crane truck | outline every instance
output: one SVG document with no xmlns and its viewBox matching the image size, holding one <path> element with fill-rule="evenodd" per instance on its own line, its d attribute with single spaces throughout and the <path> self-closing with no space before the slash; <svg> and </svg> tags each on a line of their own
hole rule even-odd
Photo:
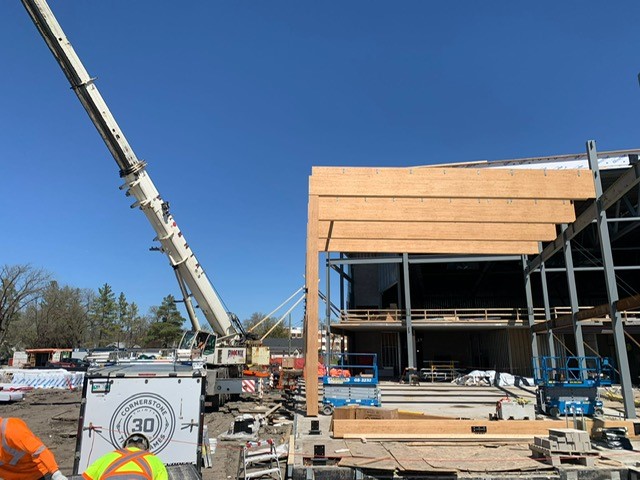
<svg viewBox="0 0 640 480">
<path fill-rule="evenodd" d="M 121 445 L 129 433 L 143 433 L 149 438 L 152 450 L 167 464 L 182 468 L 172 478 L 199 478 L 199 469 L 203 462 L 203 446 L 208 438 L 203 418 L 206 397 L 216 404 L 229 395 L 258 390 L 255 379 L 243 378 L 252 351 L 268 357 L 264 347 L 260 348 L 235 315 L 228 312 L 190 247 L 171 212 L 169 203 L 163 200 L 148 173 L 146 162 L 137 157 L 97 88 L 94 78 L 89 75 L 45 0 L 21 0 L 33 22 L 55 58 L 117 164 L 123 183 L 120 189 L 135 200 L 130 207 L 142 210 L 154 230 L 160 246 L 156 248 L 165 254 L 176 276 L 192 328 L 183 336 L 171 362 L 118 362 L 87 372 L 83 388 L 83 400 L 78 427 L 74 472 L 79 473 L 95 458 Z M 203 330 L 190 299 L 195 299 L 213 332 Z"/>
<path fill-rule="evenodd" d="M 185 333 L 178 347 L 179 351 L 201 351 L 207 366 L 207 395 L 218 401 L 225 395 L 243 392 L 241 378 L 244 366 L 252 361 L 247 355 L 255 347 L 241 323 L 235 315 L 228 312 L 189 245 L 171 212 L 169 202 L 163 200 L 147 171 L 147 163 L 137 157 L 97 88 L 95 81 L 88 73 L 45 0 L 22 0 L 23 5 L 63 71 L 71 86 L 116 162 L 123 182 L 120 188 L 127 196 L 136 199 L 131 206 L 142 211 L 156 233 L 154 240 L 161 244 L 156 248 L 165 254 L 175 274 L 193 330 Z M 208 333 L 201 326 L 190 299 L 194 298 L 213 331 Z"/>
</svg>

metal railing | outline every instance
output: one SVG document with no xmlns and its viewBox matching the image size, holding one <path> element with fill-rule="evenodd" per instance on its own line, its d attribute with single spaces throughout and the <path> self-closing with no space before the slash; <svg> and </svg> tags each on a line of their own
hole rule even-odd
<svg viewBox="0 0 640 480">
<path fill-rule="evenodd" d="M 512 325 L 526 325 L 528 321 L 528 312 L 526 308 L 458 308 L 428 309 L 411 309 L 411 324 L 464 322 L 473 323 L 502 323 Z M 405 323 L 405 310 L 399 309 L 351 309 L 342 311 L 338 323 L 345 324 L 363 323 L 367 324 L 376 323 Z M 571 313 L 571 308 L 567 306 L 550 308 L 551 318 L 555 318 Z M 623 320 L 640 320 L 640 311 L 625 311 L 620 313 Z M 534 322 L 546 321 L 544 308 L 534 308 Z M 590 320 L 609 320 L 609 315 L 596 318 Z M 579 309 L 588 309 L 593 307 L 584 306 Z"/>
</svg>

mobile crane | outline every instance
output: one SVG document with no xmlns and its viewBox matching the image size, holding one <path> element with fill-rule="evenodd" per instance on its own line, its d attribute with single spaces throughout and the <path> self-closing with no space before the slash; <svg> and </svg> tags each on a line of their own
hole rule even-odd
<svg viewBox="0 0 640 480">
<path fill-rule="evenodd" d="M 207 396 L 219 396 L 229 394 L 242 393 L 241 375 L 244 365 L 248 362 L 247 345 L 251 345 L 249 336 L 236 316 L 228 312 L 191 249 L 170 210 L 169 202 L 163 200 L 146 170 L 147 163 L 137 157 L 95 85 L 94 79 L 88 73 L 45 0 L 21 0 L 32 20 L 62 69 L 71 86 L 118 165 L 120 176 L 125 181 L 120 188 L 126 195 L 136 199 L 130 208 L 139 208 L 147 218 L 156 233 L 155 241 L 160 243 L 159 250 L 165 253 L 176 275 L 193 330 L 185 333 L 179 345 L 179 350 L 201 351 L 207 365 Z M 191 302 L 192 296 L 215 333 L 205 332 L 201 327 Z"/>
</svg>

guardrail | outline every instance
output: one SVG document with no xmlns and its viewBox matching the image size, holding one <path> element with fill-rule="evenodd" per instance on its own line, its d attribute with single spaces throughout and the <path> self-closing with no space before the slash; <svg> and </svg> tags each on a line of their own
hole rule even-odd
<svg viewBox="0 0 640 480">
<path fill-rule="evenodd" d="M 528 321 L 528 313 L 526 308 L 449 308 L 445 309 L 411 309 L 411 324 L 462 322 L 476 323 L 480 322 L 495 323 L 517 324 L 526 325 Z M 348 324 L 361 323 L 405 323 L 405 310 L 399 309 L 351 309 L 342 311 L 338 323 Z M 571 307 L 567 306 L 550 308 L 551 318 L 555 318 L 571 313 Z M 640 311 L 626 311 L 621 313 L 623 320 L 640 320 Z M 544 308 L 534 308 L 534 322 L 541 322 L 546 320 Z M 609 315 L 592 320 L 609 320 Z M 593 307 L 584 306 L 579 309 L 588 309 Z"/>
</svg>

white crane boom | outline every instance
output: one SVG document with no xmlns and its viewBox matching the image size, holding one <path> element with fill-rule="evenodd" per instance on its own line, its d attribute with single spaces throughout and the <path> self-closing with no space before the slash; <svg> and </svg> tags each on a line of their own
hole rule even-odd
<svg viewBox="0 0 640 480">
<path fill-rule="evenodd" d="M 161 249 L 167 256 L 170 263 L 184 281 L 215 333 L 220 336 L 244 334 L 244 330 L 236 317 L 228 313 L 189 246 L 169 210 L 169 203 L 163 201 L 145 169 L 147 163 L 138 159 L 94 83 L 94 79 L 90 77 L 45 0 L 22 0 L 23 4 L 60 66 L 119 167 L 121 176 L 125 182 L 120 188 L 126 189 L 126 196 L 132 196 L 137 200 L 130 206 L 140 208 L 151 224 L 161 245 Z M 201 329 L 195 316 L 190 316 L 195 331 Z"/>
</svg>

